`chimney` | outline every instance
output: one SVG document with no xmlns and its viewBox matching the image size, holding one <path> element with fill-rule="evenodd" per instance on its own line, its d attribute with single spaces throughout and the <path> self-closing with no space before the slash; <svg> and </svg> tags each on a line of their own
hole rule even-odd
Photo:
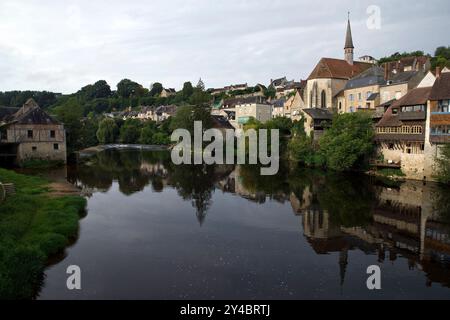
<svg viewBox="0 0 450 320">
<path fill-rule="evenodd" d="M 436 78 L 439 78 L 441 74 L 441 70 L 439 66 L 437 66 L 436 69 Z"/>
<path fill-rule="evenodd" d="M 389 66 L 390 66 L 389 62 L 386 62 L 384 66 L 385 75 L 384 76 L 385 81 L 388 81 L 389 79 L 389 74 L 390 70 Z"/>
</svg>

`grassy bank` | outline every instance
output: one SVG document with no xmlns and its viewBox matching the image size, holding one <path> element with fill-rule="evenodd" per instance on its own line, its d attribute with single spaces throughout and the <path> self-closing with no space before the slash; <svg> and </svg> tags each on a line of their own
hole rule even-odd
<svg viewBox="0 0 450 320">
<path fill-rule="evenodd" d="M 0 206 L 0 299 L 27 299 L 33 297 L 36 289 L 42 281 L 42 274 L 47 258 L 52 254 L 56 253 L 67 245 L 70 238 L 76 235 L 78 228 L 78 221 L 86 206 L 86 200 L 81 197 L 53 197 L 49 196 L 48 182 L 41 178 L 22 175 L 0 168 L 0 181 L 7 183 L 15 183 L 17 194 L 9 197 Z"/>
</svg>

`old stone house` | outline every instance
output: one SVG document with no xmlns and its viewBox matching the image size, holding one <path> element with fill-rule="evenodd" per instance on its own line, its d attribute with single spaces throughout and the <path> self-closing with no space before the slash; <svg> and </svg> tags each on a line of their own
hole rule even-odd
<svg viewBox="0 0 450 320">
<path fill-rule="evenodd" d="M 352 112 L 363 110 L 374 110 L 380 103 L 380 86 L 385 84 L 385 79 L 384 70 L 377 66 L 373 66 L 355 77 L 354 77 L 348 81 L 342 93 L 337 96 L 337 111 L 341 113 Z"/>
<path fill-rule="evenodd" d="M 428 101 L 432 87 L 425 87 L 413 89 L 400 99 L 394 102 L 388 109 L 380 121 L 376 124 L 376 136 L 377 148 L 380 155 L 382 155 L 385 161 L 392 164 L 397 164 L 409 178 L 420 179 L 428 178 L 424 172 L 426 166 L 425 159 L 426 130 L 427 108 Z"/>
<path fill-rule="evenodd" d="M 66 161 L 66 141 L 65 132 L 63 124 L 56 120 L 41 109 L 33 99 L 29 99 L 21 108 L 0 108 L 0 136 L 0 153 L 3 159 L 7 159 L 21 165 L 25 160 L 36 159 L 55 161 Z"/>
<path fill-rule="evenodd" d="M 165 98 L 167 98 L 168 97 L 176 94 L 176 90 L 173 88 L 163 88 L 163 90 L 161 92 L 160 97 Z"/>
</svg>

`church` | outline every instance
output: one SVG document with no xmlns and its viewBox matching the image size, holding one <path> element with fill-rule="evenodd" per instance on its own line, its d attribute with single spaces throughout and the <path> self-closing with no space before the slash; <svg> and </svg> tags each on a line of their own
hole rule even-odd
<svg viewBox="0 0 450 320">
<path fill-rule="evenodd" d="M 354 48 L 350 23 L 350 19 L 348 19 L 344 50 L 344 59 L 326 58 L 321 59 L 308 77 L 305 92 L 305 107 L 310 108 L 337 109 L 337 101 L 336 97 L 345 87 L 348 80 L 358 75 L 372 66 L 374 64 L 366 62 L 354 61 Z"/>
</svg>

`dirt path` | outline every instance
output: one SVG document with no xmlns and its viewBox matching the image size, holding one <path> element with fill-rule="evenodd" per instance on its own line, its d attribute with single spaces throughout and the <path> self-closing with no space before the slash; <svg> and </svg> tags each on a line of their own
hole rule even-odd
<svg viewBox="0 0 450 320">
<path fill-rule="evenodd" d="M 81 194 L 81 190 L 76 187 L 68 182 L 58 181 L 60 182 L 53 182 L 49 184 L 50 188 L 49 196 L 55 197 L 64 196 L 80 196 Z"/>
</svg>

